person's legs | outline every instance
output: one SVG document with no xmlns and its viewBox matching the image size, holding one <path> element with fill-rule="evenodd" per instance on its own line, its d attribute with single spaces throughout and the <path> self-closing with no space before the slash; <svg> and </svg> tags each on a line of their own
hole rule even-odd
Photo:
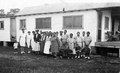
<svg viewBox="0 0 120 73">
<path fill-rule="evenodd" d="M 90 49 L 88 48 L 86 55 L 89 60 L 90 58 Z"/>
<path fill-rule="evenodd" d="M 25 47 L 21 46 L 21 54 L 25 53 L 24 48 Z"/>
<path fill-rule="evenodd" d="M 76 49 L 77 52 L 76 53 L 77 56 L 75 57 L 80 58 L 80 49 L 81 49 L 79 45 Z"/>
<path fill-rule="evenodd" d="M 18 52 L 17 48 L 14 49 L 14 54 L 17 54 Z"/>
</svg>

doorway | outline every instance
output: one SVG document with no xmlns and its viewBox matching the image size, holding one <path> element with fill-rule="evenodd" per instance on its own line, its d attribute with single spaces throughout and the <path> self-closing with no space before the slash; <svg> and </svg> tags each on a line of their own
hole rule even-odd
<svg viewBox="0 0 120 73">
<path fill-rule="evenodd" d="M 97 42 L 101 42 L 102 30 L 102 12 L 101 11 L 97 11 L 98 15 L 98 22 L 97 26 L 98 24 L 97 29 L 98 27 L 97 32 Z"/>
</svg>

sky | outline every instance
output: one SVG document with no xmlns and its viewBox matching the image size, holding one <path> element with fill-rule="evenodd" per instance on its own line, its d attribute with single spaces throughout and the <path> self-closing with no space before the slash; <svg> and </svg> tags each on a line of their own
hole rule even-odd
<svg viewBox="0 0 120 73">
<path fill-rule="evenodd" d="M 6 13 L 7 12 L 11 10 L 9 9 L 18 8 L 21 10 L 26 7 L 35 6 L 47 4 L 51 4 L 60 3 L 98 3 L 103 2 L 101 3 L 106 2 L 120 2 L 120 0 L 0 0 L 0 9 L 4 9 Z"/>
</svg>

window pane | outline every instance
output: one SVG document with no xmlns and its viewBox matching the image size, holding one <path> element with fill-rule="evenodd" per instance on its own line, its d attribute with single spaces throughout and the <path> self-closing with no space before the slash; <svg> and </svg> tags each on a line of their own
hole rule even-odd
<svg viewBox="0 0 120 73">
<path fill-rule="evenodd" d="M 73 22 L 72 17 L 64 17 L 64 27 L 67 28 L 72 28 L 73 26 Z"/>
<path fill-rule="evenodd" d="M 105 17 L 105 29 L 109 29 L 109 17 Z"/>
<path fill-rule="evenodd" d="M 26 27 L 26 21 L 24 20 L 20 20 L 20 29 L 25 29 Z"/>
<path fill-rule="evenodd" d="M 36 25 L 37 23 L 36 28 L 40 28 L 40 19 L 36 19 Z"/>
<path fill-rule="evenodd" d="M 81 27 L 82 29 L 82 16 L 75 16 L 74 18 L 74 22 L 73 27 Z"/>
<path fill-rule="evenodd" d="M 66 16 L 66 18 L 65 16 L 63 20 L 64 24 L 64 26 L 63 24 L 64 28 L 82 28 L 83 26 L 83 16 Z"/>
<path fill-rule="evenodd" d="M 0 28 L 4 28 L 4 22 L 2 21 L 0 21 L 0 25 L 1 27 Z"/>
<path fill-rule="evenodd" d="M 36 28 L 51 28 L 51 18 L 39 18 L 37 19 L 36 20 Z"/>
</svg>

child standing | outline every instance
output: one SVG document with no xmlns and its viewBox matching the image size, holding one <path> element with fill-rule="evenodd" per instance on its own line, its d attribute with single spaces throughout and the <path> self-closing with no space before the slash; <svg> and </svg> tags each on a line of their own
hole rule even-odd
<svg viewBox="0 0 120 73">
<path fill-rule="evenodd" d="M 14 48 L 14 54 L 18 54 L 18 42 L 16 40 L 13 46 Z"/>
</svg>

